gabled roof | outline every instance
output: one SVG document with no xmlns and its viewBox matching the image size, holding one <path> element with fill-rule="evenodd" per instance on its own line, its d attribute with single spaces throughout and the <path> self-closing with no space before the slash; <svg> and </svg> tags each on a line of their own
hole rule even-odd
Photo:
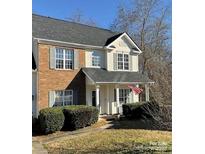
<svg viewBox="0 0 205 154">
<path fill-rule="evenodd" d="M 33 14 L 32 19 L 32 36 L 38 38 L 44 39 L 61 41 L 66 42 L 83 44 L 87 45 L 100 46 L 104 46 L 115 38 L 118 33 L 113 32 L 109 30 L 90 26 L 73 22 L 61 20 L 43 16 Z"/>
<path fill-rule="evenodd" d="M 82 70 L 89 79 L 96 83 L 154 83 L 154 82 L 144 75 L 138 72 L 131 72 L 113 71 L 108 71 L 104 69 L 94 68 L 82 68 Z"/>
<path fill-rule="evenodd" d="M 113 37 L 113 39 L 111 39 L 110 43 L 109 43 L 106 45 L 108 49 L 109 48 L 112 46 L 113 46 L 114 42 L 118 41 L 119 39 L 126 38 L 128 42 L 132 45 L 132 48 L 135 53 L 142 53 L 142 52 L 136 44 L 129 35 L 125 32 L 123 33 L 121 33 Z"/>
</svg>

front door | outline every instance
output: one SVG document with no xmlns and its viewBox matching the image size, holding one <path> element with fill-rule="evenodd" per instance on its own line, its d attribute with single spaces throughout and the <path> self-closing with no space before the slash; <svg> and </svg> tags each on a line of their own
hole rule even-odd
<svg viewBox="0 0 205 154">
<path fill-rule="evenodd" d="M 95 106 L 96 108 L 96 91 L 92 91 L 92 106 Z"/>
</svg>

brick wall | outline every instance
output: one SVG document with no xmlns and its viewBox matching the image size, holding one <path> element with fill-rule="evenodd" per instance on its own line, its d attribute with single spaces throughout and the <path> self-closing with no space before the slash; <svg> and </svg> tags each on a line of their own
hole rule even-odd
<svg viewBox="0 0 205 154">
<path fill-rule="evenodd" d="M 79 97 L 79 101 L 81 104 L 85 104 L 85 76 L 80 70 L 80 68 L 85 66 L 85 51 L 81 49 L 73 49 L 79 51 L 79 69 L 71 70 L 58 70 L 50 69 L 49 66 L 49 51 L 50 45 L 40 44 L 38 46 L 39 58 L 39 62 L 38 73 L 39 71 L 38 80 L 38 103 L 38 110 L 48 107 L 49 101 L 49 94 L 48 96 L 49 91 L 54 90 L 75 89 L 77 88 L 78 90 Z"/>
</svg>

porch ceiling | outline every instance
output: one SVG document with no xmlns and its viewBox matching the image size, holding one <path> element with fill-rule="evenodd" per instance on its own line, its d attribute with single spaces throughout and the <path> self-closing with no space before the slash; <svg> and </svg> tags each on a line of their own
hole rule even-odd
<svg viewBox="0 0 205 154">
<path fill-rule="evenodd" d="M 131 72 L 113 71 L 108 71 L 104 69 L 94 68 L 82 68 L 82 70 L 87 77 L 91 80 L 96 83 L 134 83 L 154 83 L 154 82 L 144 75 L 138 72 Z"/>
</svg>

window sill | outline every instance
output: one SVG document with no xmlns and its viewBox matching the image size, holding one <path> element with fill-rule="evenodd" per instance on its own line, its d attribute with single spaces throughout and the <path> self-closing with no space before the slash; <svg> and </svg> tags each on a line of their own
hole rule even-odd
<svg viewBox="0 0 205 154">
<path fill-rule="evenodd" d="M 74 71 L 76 69 L 58 69 L 54 68 L 54 70 L 59 71 Z"/>
<path fill-rule="evenodd" d="M 89 66 L 89 68 L 102 68 L 99 66 Z"/>
</svg>

